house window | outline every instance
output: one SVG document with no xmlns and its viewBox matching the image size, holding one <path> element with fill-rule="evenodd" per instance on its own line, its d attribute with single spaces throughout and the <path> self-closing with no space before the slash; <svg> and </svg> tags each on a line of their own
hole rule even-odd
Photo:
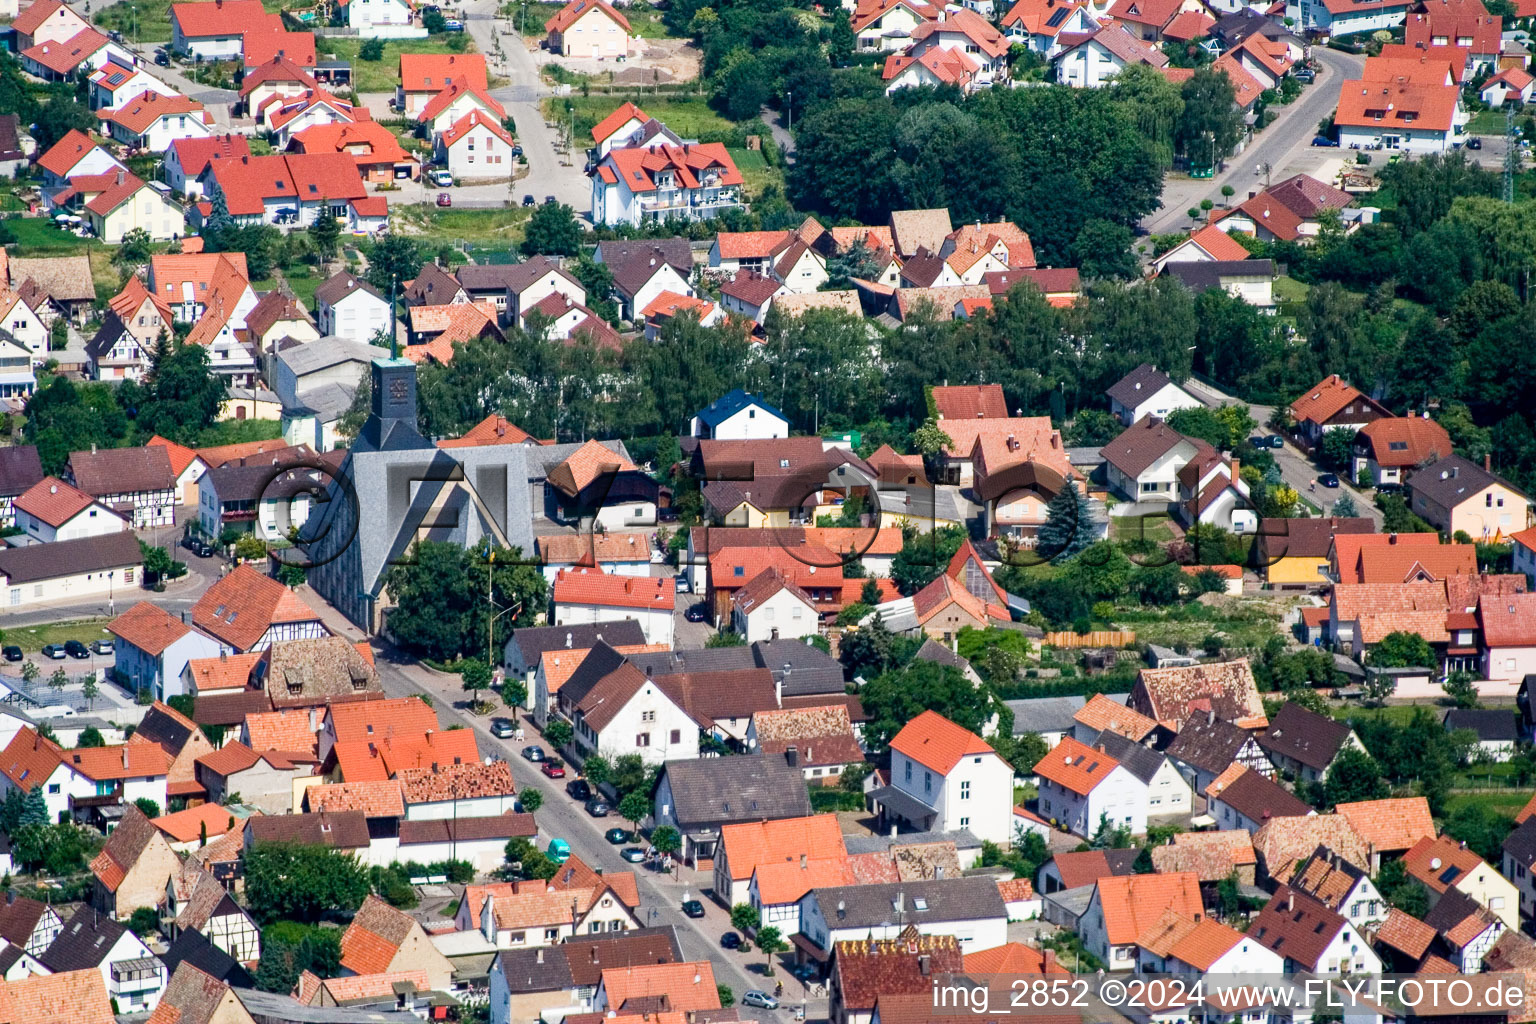
<svg viewBox="0 0 1536 1024">
<path fill-rule="evenodd" d="M 680 730 L 674 729 L 670 731 L 669 739 L 670 743 L 675 744 L 680 743 Z"/>
<path fill-rule="evenodd" d="M 960 782 L 960 799 L 965 800 L 969 799 L 970 793 L 970 783 L 967 779 Z"/>
<path fill-rule="evenodd" d="M 653 710 L 642 712 L 642 722 L 653 722 L 655 719 L 655 711 Z"/>
<path fill-rule="evenodd" d="M 961 828 L 968 827 L 970 822 L 970 817 L 961 817 L 959 820 L 959 824 Z"/>
<path fill-rule="evenodd" d="M 545 930 L 545 941 L 552 943 L 558 940 L 558 929 L 551 928 Z"/>
<path fill-rule="evenodd" d="M 905 781 L 909 782 L 912 781 L 912 764 L 909 759 L 905 764 Z"/>
<path fill-rule="evenodd" d="M 641 733 L 636 736 L 635 743 L 636 747 L 644 748 L 649 746 L 650 742 L 650 733 Z"/>
<path fill-rule="evenodd" d="M 931 791 L 931 786 L 932 776 L 930 771 L 924 771 L 924 784 L 925 792 Z"/>
</svg>

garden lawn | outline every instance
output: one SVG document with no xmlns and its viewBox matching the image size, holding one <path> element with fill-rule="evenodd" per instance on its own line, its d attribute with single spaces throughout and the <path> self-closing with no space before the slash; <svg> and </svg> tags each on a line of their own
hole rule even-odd
<svg viewBox="0 0 1536 1024">
<path fill-rule="evenodd" d="M 1503 135 L 1506 130 L 1506 118 L 1504 112 L 1500 110 L 1487 110 L 1475 114 L 1466 126 L 1466 133 L 1473 135 Z"/>
<path fill-rule="evenodd" d="M 782 191 L 784 187 L 784 179 L 781 169 L 769 166 L 760 150 L 749 150 L 742 148 L 729 148 L 729 153 L 742 175 L 744 185 L 750 197 L 754 198 L 760 197 L 768 186 L 774 186 Z"/>
<path fill-rule="evenodd" d="M 95 618 L 4 629 L 4 644 L 20 646 L 28 655 L 40 651 L 43 646 L 51 644 L 63 644 L 69 640 L 78 640 L 87 645 L 98 639 L 112 639 L 104 627 L 113 620 L 109 618 Z M 43 671 L 41 679 L 51 674 L 54 662 L 47 659 L 34 659 Z M 62 663 L 73 672 L 77 666 L 75 659 L 67 659 Z M 121 596 L 131 600 L 133 587 L 124 588 Z"/>
<path fill-rule="evenodd" d="M 1411 719 L 1417 706 L 1404 704 L 1378 707 L 1364 707 L 1357 705 L 1348 705 L 1332 708 L 1331 713 L 1335 718 L 1346 721 L 1353 718 L 1368 719 L 1384 719 L 1396 726 L 1405 726 Z M 1436 705 L 1425 705 L 1438 719 L 1443 713 L 1443 709 Z"/>
<path fill-rule="evenodd" d="M 1172 541 L 1174 537 L 1167 519 L 1158 517 L 1122 516 L 1110 516 L 1111 540 L 1122 541 L 1145 540 L 1160 544 Z"/>
<path fill-rule="evenodd" d="M 327 59 L 319 55 L 330 51 L 336 59 L 349 61 L 353 68 L 355 90 L 359 93 L 393 92 L 399 80 L 399 57 L 402 53 L 425 54 L 442 54 L 458 52 L 447 45 L 445 36 L 435 36 L 424 39 L 385 40 L 382 59 L 376 62 L 363 60 L 357 55 L 361 44 L 359 39 L 333 37 L 317 38 L 317 59 Z M 475 52 L 473 42 L 464 34 L 468 44 L 463 52 Z"/>
<path fill-rule="evenodd" d="M 4 227 L 16 241 L 8 246 L 13 255 L 26 256 L 57 256 L 86 251 L 93 248 L 101 248 L 100 244 L 92 240 L 82 239 L 58 228 L 47 218 L 26 218 L 12 217 L 4 220 Z"/>
<path fill-rule="evenodd" d="M 650 116 L 661 120 L 679 137 L 687 139 L 702 138 L 710 134 L 733 131 L 735 124 L 715 111 L 702 99 L 670 99 L 663 96 L 637 96 L 629 97 Z M 568 102 L 574 115 L 573 135 L 579 148 L 590 144 L 592 128 L 625 102 L 625 96 L 575 96 L 545 99 L 545 117 L 552 122 L 562 120 Z"/>
<path fill-rule="evenodd" d="M 1310 286 L 1287 276 L 1282 275 L 1273 281 L 1273 297 L 1277 303 L 1301 302 L 1305 300 L 1310 291 Z"/>
<path fill-rule="evenodd" d="M 1529 792 L 1521 789 L 1511 789 L 1507 791 L 1491 792 L 1452 792 L 1447 796 L 1445 810 L 1449 816 L 1465 806 L 1480 805 L 1501 815 L 1512 818 L 1523 808 L 1530 798 Z"/>
<path fill-rule="evenodd" d="M 490 245 L 495 248 L 516 247 L 521 241 L 532 210 L 521 207 L 498 209 L 446 209 L 428 205 L 394 206 L 392 212 L 406 228 L 402 233 L 423 245 L 434 249 L 442 245 L 451 245 L 460 241 Z"/>
</svg>

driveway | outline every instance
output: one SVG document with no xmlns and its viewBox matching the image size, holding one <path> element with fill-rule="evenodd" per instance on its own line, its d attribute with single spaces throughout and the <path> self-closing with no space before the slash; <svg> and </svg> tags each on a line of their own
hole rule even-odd
<svg viewBox="0 0 1536 1024">
<path fill-rule="evenodd" d="M 1324 515 L 1331 514 L 1332 506 L 1344 495 L 1348 494 L 1355 504 L 1358 516 L 1370 519 L 1379 532 L 1385 518 L 1370 498 L 1340 476 L 1340 487 L 1336 489 L 1325 488 L 1316 483 L 1321 470 L 1298 448 L 1287 439 L 1286 447 L 1273 452 L 1284 483 L 1321 508 Z M 1191 378 L 1182 386 L 1210 409 L 1237 403 L 1236 399 L 1203 382 Z M 1250 405 L 1248 410 L 1265 430 L 1276 412 L 1273 406 Z"/>
<path fill-rule="evenodd" d="M 1199 206 L 1203 199 L 1210 199 L 1219 207 L 1225 201 L 1221 194 L 1221 186 L 1231 184 L 1238 198 L 1264 186 L 1265 177 L 1254 169 L 1268 165 L 1271 183 L 1297 173 L 1311 173 L 1327 160 L 1339 160 L 1339 149 L 1312 149 L 1310 142 L 1315 137 L 1318 124 L 1336 109 L 1342 81 L 1360 74 L 1364 59 L 1320 46 L 1313 46 L 1312 55 L 1323 66 L 1314 83 L 1304 89 L 1300 97 L 1288 106 L 1278 107 L 1277 119 L 1256 135 L 1247 150 L 1229 159 L 1226 170 L 1209 179 L 1181 179 L 1165 181 L 1161 208 L 1143 219 L 1142 226 L 1153 235 L 1185 230 L 1189 226 L 1186 210 Z"/>
</svg>

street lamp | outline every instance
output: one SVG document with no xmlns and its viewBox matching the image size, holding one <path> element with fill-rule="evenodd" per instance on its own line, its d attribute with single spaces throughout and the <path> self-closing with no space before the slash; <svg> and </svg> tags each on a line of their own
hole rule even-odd
<svg viewBox="0 0 1536 1024">
<path fill-rule="evenodd" d="M 793 116 L 792 103 L 792 91 L 786 91 L 787 122 L 788 121 L 786 130 L 792 132 L 792 120 Z"/>
</svg>

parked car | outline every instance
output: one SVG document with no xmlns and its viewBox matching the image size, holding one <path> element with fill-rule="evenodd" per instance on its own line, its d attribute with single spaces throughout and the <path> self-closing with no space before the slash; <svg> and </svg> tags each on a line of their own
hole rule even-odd
<svg viewBox="0 0 1536 1024">
<path fill-rule="evenodd" d="M 585 803 L 584 808 L 589 815 L 595 817 L 605 817 L 609 812 L 609 807 L 606 801 L 600 797 L 595 795 L 590 797 Z"/>
<path fill-rule="evenodd" d="M 1470 150 L 1481 150 L 1483 147 L 1482 138 L 1474 136 L 1468 139 L 1466 143 L 1466 148 Z"/>
<path fill-rule="evenodd" d="M 535 763 L 543 762 L 546 758 L 545 753 L 542 747 L 537 745 L 531 745 L 524 748 L 521 753 L 524 759 L 530 762 Z"/>
<path fill-rule="evenodd" d="M 169 55 L 163 51 L 157 51 L 154 57 L 154 63 L 159 66 L 168 67 L 170 63 Z"/>
<path fill-rule="evenodd" d="M 1325 136 L 1320 135 L 1313 138 L 1311 145 L 1314 147 L 1337 148 L 1340 143 Z"/>
<path fill-rule="evenodd" d="M 494 737 L 505 739 L 513 737 L 516 731 L 514 723 L 510 718 L 494 718 L 491 724 L 491 731 Z"/>
<path fill-rule="evenodd" d="M 23 661 L 24 656 L 22 650 L 19 646 L 11 645 L 6 645 L 3 649 L 4 660 L 11 662 Z"/>
<path fill-rule="evenodd" d="M 81 642 L 77 640 L 70 640 L 65 643 L 64 650 L 68 656 L 78 659 L 87 659 L 90 655 L 89 649 Z"/>
<path fill-rule="evenodd" d="M 1325 473 L 1318 476 L 1318 481 L 1324 488 L 1340 488 L 1340 481 L 1338 475 L 1331 473 Z"/>
<path fill-rule="evenodd" d="M 62 660 L 66 657 L 64 647 L 61 645 L 54 644 L 44 645 L 40 652 L 43 657 L 54 660 Z"/>
<path fill-rule="evenodd" d="M 742 944 L 742 939 L 740 935 L 733 931 L 727 931 L 721 937 L 720 944 L 723 949 L 732 950 L 738 949 Z"/>
<path fill-rule="evenodd" d="M 456 19 L 445 19 L 443 29 L 447 32 L 464 32 L 464 26 L 462 22 Z"/>
<path fill-rule="evenodd" d="M 690 592 L 689 582 L 686 576 L 680 575 L 675 578 L 675 587 L 676 593 L 686 593 Z"/>
<path fill-rule="evenodd" d="M 1284 437 L 1275 433 L 1262 438 L 1256 446 L 1261 447 L 1266 447 L 1272 449 L 1283 449 L 1285 445 Z"/>
<path fill-rule="evenodd" d="M 200 557 L 211 557 L 215 551 L 213 545 L 202 537 L 192 534 L 188 534 L 181 540 L 181 545 Z"/>
<path fill-rule="evenodd" d="M 760 990 L 749 990 L 742 995 L 742 1005 L 771 1009 L 778 1009 L 779 1001 L 771 995 Z"/>
<path fill-rule="evenodd" d="M 1309 84 L 1313 83 L 1316 77 L 1315 72 L 1308 68 L 1303 68 L 1293 72 L 1293 76 L 1297 81 Z"/>
<path fill-rule="evenodd" d="M 543 762 L 540 770 L 547 777 L 552 779 L 563 778 L 565 775 L 565 768 L 562 762 L 558 760 L 548 760 Z"/>
<path fill-rule="evenodd" d="M 532 207 L 536 205 L 535 197 L 531 194 L 524 194 L 522 201 L 522 205 L 525 207 Z"/>
<path fill-rule="evenodd" d="M 644 862 L 646 858 L 645 852 L 638 847 L 631 846 L 626 848 L 621 851 L 621 856 L 626 862 L 638 864 Z"/>
<path fill-rule="evenodd" d="M 544 205 L 554 205 L 558 202 L 554 195 L 546 195 L 544 199 Z"/>
<path fill-rule="evenodd" d="M 592 797 L 591 787 L 586 780 L 577 778 L 567 783 L 566 790 L 568 796 L 577 801 L 584 802 Z"/>
<path fill-rule="evenodd" d="M 441 207 L 452 207 L 452 198 L 450 194 L 446 192 L 440 192 L 436 198 L 436 206 Z"/>
<path fill-rule="evenodd" d="M 522 158 L 524 154 L 523 147 L 519 144 L 515 144 L 510 151 L 511 158 L 516 159 Z"/>
<path fill-rule="evenodd" d="M 615 827 L 608 829 L 605 833 L 605 837 L 606 841 L 613 845 L 621 845 L 630 841 L 631 837 L 630 833 L 624 829 Z"/>
<path fill-rule="evenodd" d="M 682 912 L 689 918 L 699 918 L 703 917 L 705 912 L 702 903 L 697 900 L 690 899 L 683 902 L 681 905 Z"/>
<path fill-rule="evenodd" d="M 688 608 L 685 613 L 686 620 L 690 622 L 700 623 L 706 621 L 706 613 L 702 604 L 697 604 Z"/>
<path fill-rule="evenodd" d="M 453 176 L 447 169 L 441 168 L 428 170 L 427 175 L 429 183 L 436 186 L 445 188 L 453 186 L 454 182 Z"/>
<path fill-rule="evenodd" d="M 97 639 L 90 644 L 90 648 L 92 652 L 98 655 L 110 655 L 114 654 L 115 649 L 113 640 L 107 639 Z"/>
</svg>

